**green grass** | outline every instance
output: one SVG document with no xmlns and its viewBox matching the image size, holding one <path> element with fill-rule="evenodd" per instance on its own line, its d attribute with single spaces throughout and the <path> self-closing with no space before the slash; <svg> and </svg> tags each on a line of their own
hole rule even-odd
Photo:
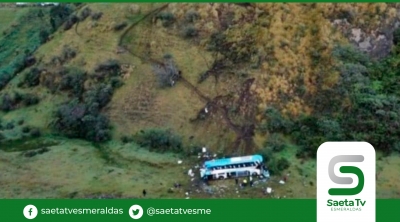
<svg viewBox="0 0 400 222">
<path fill-rule="evenodd" d="M 11 26 L 11 25 L 16 19 L 28 11 L 24 7 L 23 9 L 15 8 L 0 8 L 0 39 L 2 38 L 3 34 L 2 32 L 4 31 Z"/>
</svg>

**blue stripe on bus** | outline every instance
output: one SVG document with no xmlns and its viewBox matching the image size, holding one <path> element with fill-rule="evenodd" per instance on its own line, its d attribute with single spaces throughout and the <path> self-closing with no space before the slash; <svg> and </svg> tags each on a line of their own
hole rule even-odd
<svg viewBox="0 0 400 222">
<path fill-rule="evenodd" d="M 258 161 L 261 163 L 263 162 L 263 159 L 261 155 L 255 155 L 251 156 L 238 157 L 219 159 L 210 161 L 206 161 L 203 165 L 207 168 L 218 166 L 222 166 L 230 164 L 239 163 L 251 162 Z M 232 161 L 236 158 L 242 158 L 245 160 L 234 161 Z M 248 160 L 246 159 L 249 158 Z"/>
</svg>

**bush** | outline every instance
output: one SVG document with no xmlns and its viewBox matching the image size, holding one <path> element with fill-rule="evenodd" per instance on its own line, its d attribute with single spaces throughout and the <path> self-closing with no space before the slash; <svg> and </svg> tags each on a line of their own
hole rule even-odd
<svg viewBox="0 0 400 222">
<path fill-rule="evenodd" d="M 281 114 L 276 108 L 272 107 L 268 107 L 265 111 L 264 116 L 265 114 L 265 120 L 266 122 L 261 126 L 261 130 L 264 132 L 279 133 L 288 133 L 291 129 L 293 124 L 292 121 L 282 116 Z"/>
<path fill-rule="evenodd" d="M 72 14 L 73 10 L 68 4 L 60 4 L 50 9 L 50 23 L 54 32 L 57 28 L 67 20 L 71 14 Z"/>
<path fill-rule="evenodd" d="M 110 82 L 111 86 L 115 89 L 120 87 L 123 86 L 124 83 L 123 82 L 121 79 L 122 78 L 116 77 L 112 77 L 110 80 Z"/>
<path fill-rule="evenodd" d="M 282 157 L 283 158 L 280 158 L 277 162 L 277 169 L 281 172 L 289 168 L 290 167 L 290 163 L 287 159 Z"/>
<path fill-rule="evenodd" d="M 393 35 L 393 41 L 394 45 L 397 45 L 400 41 L 400 28 L 398 28 L 394 30 Z"/>
<path fill-rule="evenodd" d="M 117 77 L 121 75 L 121 66 L 118 60 L 110 59 L 96 66 L 94 70 L 95 72 L 94 76 L 97 80 L 102 81 L 108 81 L 106 80 L 112 77 Z"/>
<path fill-rule="evenodd" d="M 41 30 L 39 33 L 39 35 L 40 43 L 43 44 L 47 42 L 49 38 L 50 34 L 47 30 Z"/>
<path fill-rule="evenodd" d="M 37 128 L 35 128 L 31 130 L 30 133 L 31 137 L 36 137 L 36 138 L 41 136 L 41 133 L 39 129 Z"/>
<path fill-rule="evenodd" d="M 4 87 L 5 89 L 5 87 L 13 77 L 13 75 L 7 72 L 4 72 L 0 74 L 0 89 L 1 91 Z"/>
<path fill-rule="evenodd" d="M 29 126 L 25 126 L 22 128 L 22 132 L 25 133 L 29 133 L 31 129 Z"/>
<path fill-rule="evenodd" d="M 264 147 L 271 150 L 275 152 L 279 152 L 283 150 L 285 147 L 285 141 L 281 135 L 279 134 L 271 134 L 265 142 L 264 145 Z"/>
<path fill-rule="evenodd" d="M 41 70 L 40 70 L 37 68 L 33 68 L 27 73 L 24 79 L 24 82 L 27 86 L 32 87 L 39 85 L 40 83 Z"/>
<path fill-rule="evenodd" d="M 92 12 L 90 8 L 89 7 L 85 7 L 81 12 L 79 18 L 80 21 L 84 21 L 86 18 L 90 16 Z"/>
<path fill-rule="evenodd" d="M 60 58 L 61 60 L 61 62 L 65 62 L 72 59 L 76 57 L 77 53 L 76 50 L 66 45 L 64 45 Z"/>
<path fill-rule="evenodd" d="M 83 94 L 84 90 L 84 84 L 86 80 L 86 73 L 83 71 L 78 69 L 72 68 L 61 72 L 61 75 L 63 75 L 59 84 L 59 90 L 70 90 L 75 96 L 79 97 Z"/>
<path fill-rule="evenodd" d="M 175 17 L 173 13 L 169 12 L 163 12 L 165 11 L 161 12 L 156 16 L 156 19 L 160 19 L 161 20 L 164 27 L 168 27 L 172 25 L 175 21 Z"/>
<path fill-rule="evenodd" d="M 79 138 L 84 139 L 95 142 L 102 142 L 106 141 L 110 139 L 110 127 L 108 118 L 99 113 L 92 113 L 91 111 L 92 109 L 88 105 L 81 103 L 77 100 L 74 100 L 69 103 L 63 105 L 56 111 L 56 119 L 54 123 L 54 129 L 66 136 L 73 138 Z"/>
<path fill-rule="evenodd" d="M 6 95 L 3 95 L 1 103 L 1 110 L 5 112 L 6 112 L 10 111 L 14 109 L 15 102 L 13 98 L 8 94 L 4 94 Z"/>
<path fill-rule="evenodd" d="M 79 20 L 79 18 L 75 15 L 71 15 L 68 19 L 64 24 L 64 31 L 71 29 L 73 25 L 77 23 Z"/>
<path fill-rule="evenodd" d="M 92 20 L 96 21 L 100 19 L 102 17 L 103 13 L 101 12 L 94 12 L 96 13 L 92 13 L 91 18 Z"/>
<path fill-rule="evenodd" d="M 122 143 L 126 144 L 127 143 L 133 142 L 134 140 L 132 136 L 125 136 L 127 135 L 121 137 L 121 139 Z"/>
<path fill-rule="evenodd" d="M 280 175 L 282 172 L 290 167 L 290 162 L 286 159 L 282 157 L 281 158 L 277 158 L 270 149 L 262 149 L 260 153 L 263 157 L 267 167 L 270 173 L 274 175 Z"/>
<path fill-rule="evenodd" d="M 153 66 L 153 71 L 156 75 L 160 87 L 164 88 L 165 87 L 171 87 L 175 85 L 176 81 L 178 81 L 180 77 L 180 72 L 172 59 L 166 59 L 165 65 L 163 66 L 157 65 Z"/>
<path fill-rule="evenodd" d="M 188 26 L 186 26 L 184 30 L 184 35 L 186 38 L 190 38 L 195 37 L 198 35 L 198 31 L 197 30 L 194 26 L 190 25 Z"/>
<path fill-rule="evenodd" d="M 135 136 L 135 140 L 140 146 L 145 147 L 151 150 L 151 151 L 162 152 L 182 152 L 183 150 L 182 144 L 181 137 L 174 135 L 171 131 L 162 129 L 149 129 L 147 130 L 143 130 L 137 134 Z"/>
<path fill-rule="evenodd" d="M 113 93 L 113 89 L 110 85 L 104 84 L 100 84 L 84 93 L 84 102 L 89 105 L 94 104 L 98 104 L 98 105 L 100 109 L 106 106 L 111 100 Z"/>
<path fill-rule="evenodd" d="M 10 122 L 6 124 L 5 129 L 10 130 L 14 129 L 15 126 L 13 122 Z"/>
<path fill-rule="evenodd" d="M 196 20 L 200 19 L 200 16 L 198 12 L 194 11 L 190 10 L 192 11 L 188 11 L 185 15 L 185 21 L 191 23 L 195 22 Z"/>
<path fill-rule="evenodd" d="M 128 23 L 126 22 L 122 22 L 120 23 L 116 23 L 118 24 L 114 25 L 113 29 L 115 30 L 113 31 L 120 31 L 126 27 L 127 27 Z"/>
<path fill-rule="evenodd" d="M 31 94 L 25 94 L 23 100 L 24 105 L 27 106 L 35 105 L 39 103 L 40 101 L 39 97 L 35 95 Z"/>
</svg>

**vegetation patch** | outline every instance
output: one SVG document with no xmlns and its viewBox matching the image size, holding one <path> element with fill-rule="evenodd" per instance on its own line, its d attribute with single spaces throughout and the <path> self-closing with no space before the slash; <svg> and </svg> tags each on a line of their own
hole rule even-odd
<svg viewBox="0 0 400 222">
<path fill-rule="evenodd" d="M 136 143 L 141 146 L 147 148 L 151 151 L 160 152 L 162 153 L 167 152 L 182 152 L 183 150 L 182 140 L 180 136 L 173 134 L 170 130 L 162 129 L 148 129 L 142 130 L 136 134 L 134 138 Z"/>
</svg>

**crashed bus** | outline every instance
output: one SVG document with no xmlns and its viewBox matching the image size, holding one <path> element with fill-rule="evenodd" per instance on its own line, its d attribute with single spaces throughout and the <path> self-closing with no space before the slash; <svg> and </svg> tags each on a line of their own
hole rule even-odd
<svg viewBox="0 0 400 222">
<path fill-rule="evenodd" d="M 250 156 L 236 157 L 220 159 L 206 161 L 200 169 L 200 174 L 201 178 L 205 180 L 216 179 L 224 179 L 240 177 L 249 176 L 257 176 L 267 178 L 270 176 L 269 172 L 265 166 L 263 162 L 263 157 L 260 155 L 252 155 Z"/>
</svg>

